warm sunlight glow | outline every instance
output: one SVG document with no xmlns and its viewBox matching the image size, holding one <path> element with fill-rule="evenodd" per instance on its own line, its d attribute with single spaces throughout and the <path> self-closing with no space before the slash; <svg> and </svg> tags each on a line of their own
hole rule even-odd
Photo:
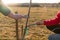
<svg viewBox="0 0 60 40">
<path fill-rule="evenodd" d="M 17 3 L 17 0 L 1 0 L 6 4 Z"/>
<path fill-rule="evenodd" d="M 30 0 L 2 0 L 5 4 L 9 4 L 16 3 L 29 3 Z"/>
<path fill-rule="evenodd" d="M 2 0 L 5 4 L 9 4 L 16 3 L 29 3 L 30 0 Z M 60 2 L 60 0 L 32 0 L 32 3 L 56 3 Z"/>
</svg>

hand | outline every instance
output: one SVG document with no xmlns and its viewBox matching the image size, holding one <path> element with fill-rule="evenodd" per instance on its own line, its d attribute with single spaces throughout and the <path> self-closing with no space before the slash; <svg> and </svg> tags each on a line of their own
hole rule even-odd
<svg viewBox="0 0 60 40">
<path fill-rule="evenodd" d="M 41 20 L 38 22 L 36 22 L 36 25 L 43 25 L 45 23 Z"/>
<path fill-rule="evenodd" d="M 25 17 L 19 14 L 15 14 L 11 12 L 7 15 L 10 17 L 17 20 L 18 19 L 24 18 Z"/>
<path fill-rule="evenodd" d="M 15 14 L 14 17 L 14 19 L 19 19 L 24 18 L 24 16 L 17 14 Z"/>
</svg>

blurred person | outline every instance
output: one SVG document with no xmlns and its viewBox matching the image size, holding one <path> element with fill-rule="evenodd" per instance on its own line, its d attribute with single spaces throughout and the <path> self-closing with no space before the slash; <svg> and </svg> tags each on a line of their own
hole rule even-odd
<svg viewBox="0 0 60 40">
<path fill-rule="evenodd" d="M 4 15 L 12 18 L 15 19 L 25 18 L 26 17 L 19 14 L 13 14 L 15 13 L 11 11 L 2 1 L 3 0 L 0 0 L 0 12 Z"/>
<path fill-rule="evenodd" d="M 47 28 L 55 33 L 55 34 L 50 35 L 48 38 L 48 40 L 60 40 L 60 11 L 58 11 L 56 17 L 52 19 L 48 20 L 42 20 L 38 22 L 35 23 L 38 25 L 46 25 Z"/>
</svg>

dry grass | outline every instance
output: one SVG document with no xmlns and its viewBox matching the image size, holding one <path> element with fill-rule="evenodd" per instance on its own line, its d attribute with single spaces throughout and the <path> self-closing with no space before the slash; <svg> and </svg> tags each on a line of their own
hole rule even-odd
<svg viewBox="0 0 60 40">
<path fill-rule="evenodd" d="M 5 16 L 1 14 L 0 15 L 0 40 L 16 40 L 16 36 L 15 31 L 16 33 L 15 28 L 15 20 Z M 31 8 L 31 12 L 30 15 L 29 24 L 31 24 L 38 21 L 42 19 L 50 19 L 54 18 L 57 13 L 57 10 L 58 12 L 59 8 L 53 8 L 39 7 L 35 7 Z M 26 39 L 29 40 L 49 40 L 47 39 L 50 34 L 52 34 L 52 32 L 48 30 L 45 26 L 46 25 L 37 25 L 39 26 L 35 25 L 33 27 L 32 25 L 29 29 L 29 35 L 33 35 L 29 38 Z M 14 12 L 17 10 L 19 14 L 26 15 L 28 11 L 28 8 L 27 7 L 11 7 L 11 8 L 13 11 Z M 19 22 L 19 36 L 21 36 L 21 25 L 25 26 L 26 19 L 20 19 Z M 16 9 L 18 8 L 18 10 Z"/>
</svg>

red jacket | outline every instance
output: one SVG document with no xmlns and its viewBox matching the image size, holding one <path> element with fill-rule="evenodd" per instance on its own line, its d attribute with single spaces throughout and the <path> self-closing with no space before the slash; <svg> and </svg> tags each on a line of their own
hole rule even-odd
<svg viewBox="0 0 60 40">
<path fill-rule="evenodd" d="M 60 23 L 60 11 L 58 11 L 57 15 L 54 19 L 48 20 L 44 20 L 44 25 L 51 26 L 51 25 L 55 25 Z"/>
</svg>

